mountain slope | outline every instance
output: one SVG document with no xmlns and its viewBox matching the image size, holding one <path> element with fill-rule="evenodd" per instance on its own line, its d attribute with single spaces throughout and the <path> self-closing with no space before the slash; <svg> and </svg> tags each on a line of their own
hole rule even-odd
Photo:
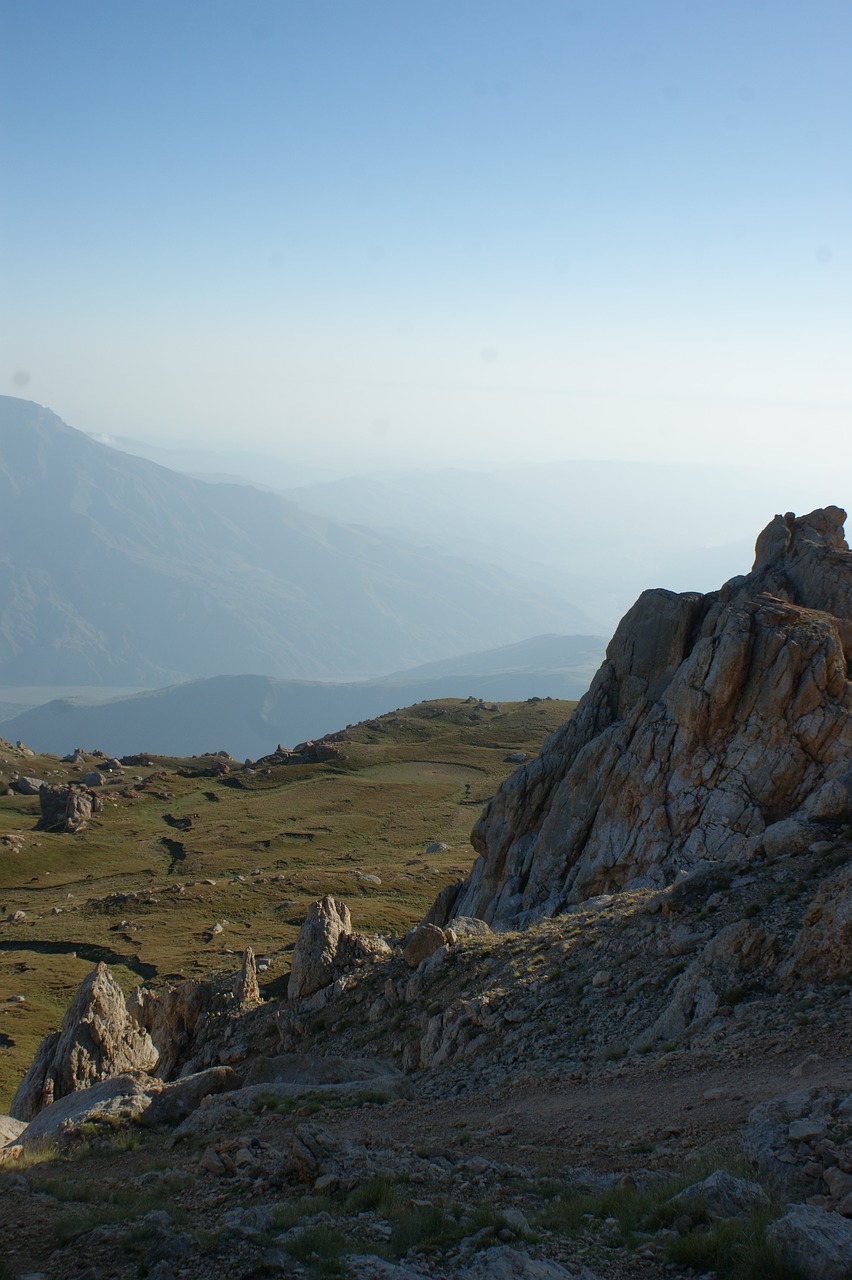
<svg viewBox="0 0 852 1280">
<path fill-rule="evenodd" d="M 237 758 L 256 757 L 270 752 L 279 743 L 289 746 L 426 699 L 474 695 L 490 702 L 518 701 L 537 696 L 571 700 L 581 697 L 603 655 L 603 641 L 595 638 L 546 636 L 514 647 L 439 663 L 380 681 L 343 683 L 286 681 L 258 676 L 222 676 L 101 702 L 59 698 L 0 723 L 0 738 L 23 741 L 32 748 L 63 754 L 82 744 L 118 756 L 143 750 L 162 755 L 191 755 L 224 748 Z M 554 665 L 511 669 L 508 658 L 515 651 L 518 664 L 537 652 L 551 655 Z"/>
<path fill-rule="evenodd" d="M 304 512 L 281 496 L 237 485 L 211 486 L 99 444 L 32 402 L 0 396 L 0 683 L 158 684 L 191 677 L 250 671 L 290 678 L 370 675 L 474 647 L 485 634 L 496 643 L 510 642 L 537 630 L 590 631 L 588 620 L 568 602 L 506 575 Z"/>
</svg>

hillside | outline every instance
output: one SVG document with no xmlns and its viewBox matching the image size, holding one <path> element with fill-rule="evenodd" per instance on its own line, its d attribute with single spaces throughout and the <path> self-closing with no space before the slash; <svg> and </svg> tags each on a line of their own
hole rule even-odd
<svg viewBox="0 0 852 1280">
<path fill-rule="evenodd" d="M 417 920 L 447 878 L 464 872 L 469 858 L 468 831 L 483 803 L 515 765 L 506 757 L 516 751 L 531 753 L 574 705 L 556 701 L 505 706 L 499 711 L 479 710 L 466 704 L 442 700 L 362 723 L 342 736 L 343 758 L 317 764 L 271 758 L 247 774 L 233 761 L 158 758 L 109 771 L 102 757 L 87 756 L 76 763 L 23 753 L 9 744 L 0 744 L 0 793 L 21 773 L 56 785 L 100 771 L 104 810 L 76 836 L 37 831 L 38 795 L 0 794 L 0 916 L 24 910 L 24 922 L 0 921 L 0 986 L 26 995 L 26 1003 L 10 1010 L 0 1006 L 0 1091 L 6 1090 L 95 958 L 109 958 L 128 982 L 202 974 L 227 967 L 246 941 L 273 960 L 272 976 L 277 978 L 310 898 L 326 892 L 357 899 L 356 919 L 370 929 L 404 930 Z M 209 935 L 212 924 L 228 919 L 221 936 Z M 447 847 L 424 855 L 434 841 Z"/>
<path fill-rule="evenodd" d="M 583 695 L 603 655 L 603 641 L 596 637 L 547 636 L 496 650 L 459 656 L 378 681 L 350 683 L 284 681 L 262 676 L 220 676 L 151 692 L 102 701 L 58 698 L 0 723 L 0 736 L 61 755 L 82 744 L 119 756 L 142 748 L 158 754 L 187 755 L 223 748 L 239 759 L 263 755 L 279 743 L 289 747 L 355 722 L 428 699 L 474 695 L 489 702 L 515 701 L 531 697 L 575 699 Z"/>
<path fill-rule="evenodd" d="M 299 679 L 368 676 L 474 648 L 485 633 L 498 645 L 546 630 L 589 632 L 594 629 L 578 610 L 554 592 L 533 588 L 497 569 L 487 569 L 304 512 L 280 496 L 240 485 L 208 485 L 98 444 L 35 403 L 0 396 L 0 683 L 11 685 L 52 684 L 161 685 L 187 678 L 246 672 Z"/>
</svg>

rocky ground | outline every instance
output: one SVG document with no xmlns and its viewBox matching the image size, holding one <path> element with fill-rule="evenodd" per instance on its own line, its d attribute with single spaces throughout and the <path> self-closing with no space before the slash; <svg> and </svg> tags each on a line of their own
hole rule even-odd
<svg viewBox="0 0 852 1280">
<path fill-rule="evenodd" d="M 189 992 L 162 1003 L 128 1003 L 162 1047 L 175 1040 L 176 1009 L 187 1038 L 162 1095 L 113 1046 L 114 1064 L 127 1073 L 69 1097 L 78 1109 L 64 1127 L 49 1122 L 69 1096 L 41 1111 L 7 1148 L 0 1213 L 9 1276 L 42 1275 L 54 1280 L 285 1275 L 562 1277 L 589 1271 L 599 1277 L 850 1275 L 841 1250 L 852 1229 L 852 1077 L 847 883 L 852 847 L 844 832 L 805 853 L 696 872 L 666 889 L 600 897 L 521 933 L 495 934 L 480 924 L 457 922 L 458 933 L 422 927 L 401 946 L 358 937 L 333 899 L 318 905 L 295 958 L 292 999 L 258 1001 L 250 962 L 236 989 L 208 994 L 198 1025 L 191 1026 Z M 674 1194 L 720 1171 L 732 1179 L 719 1203 L 715 1183 L 685 1203 Z M 768 1223 L 788 1220 L 791 1202 L 820 1221 L 796 1225 L 793 1244 Z M 840 1232 L 840 1264 L 801 1232 L 827 1229 Z M 149 1053 L 124 1032 L 124 1051 Z M 75 1026 L 92 1026 L 91 1014 L 77 1008 Z"/>
</svg>

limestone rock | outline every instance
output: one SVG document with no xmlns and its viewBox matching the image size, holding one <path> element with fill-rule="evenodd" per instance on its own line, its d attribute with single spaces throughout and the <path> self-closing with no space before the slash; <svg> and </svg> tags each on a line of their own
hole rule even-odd
<svg viewBox="0 0 852 1280">
<path fill-rule="evenodd" d="M 147 1072 L 156 1068 L 159 1055 L 148 1033 L 129 1012 L 124 996 L 102 962 L 80 985 L 65 1015 L 59 1032 L 51 1033 L 43 1040 L 29 1069 L 16 1092 L 10 1111 L 16 1119 L 31 1120 L 40 1111 L 64 1096 L 86 1088 L 98 1081 L 130 1071 Z"/>
<path fill-rule="evenodd" d="M 727 926 L 711 939 L 679 979 L 670 1002 L 650 1028 L 638 1037 L 634 1047 L 641 1051 L 662 1040 L 675 1040 L 688 1032 L 693 1035 L 703 1029 L 718 1012 L 721 999 L 729 990 L 742 983 L 747 974 L 752 980 L 760 976 L 767 977 L 776 963 L 776 938 L 748 921 L 738 921 Z"/>
<path fill-rule="evenodd" d="M 60 787 L 42 784 L 38 791 L 41 815 L 38 824 L 39 829 L 51 831 L 64 831 L 72 834 L 81 830 L 93 815 L 103 810 L 103 799 L 88 787 L 73 784 L 66 787 Z"/>
<path fill-rule="evenodd" d="M 135 1119 L 145 1113 L 151 1102 L 153 1093 L 151 1079 L 136 1072 L 117 1075 L 74 1093 L 68 1094 L 40 1110 L 23 1131 L 20 1140 L 25 1151 L 63 1137 L 72 1135 L 82 1124 L 97 1121 L 127 1121 Z"/>
<path fill-rule="evenodd" d="M 12 780 L 10 786 L 12 791 L 20 795 L 27 796 L 34 796 L 38 795 L 41 787 L 46 785 L 44 781 L 35 777 L 25 776 L 20 776 Z"/>
<path fill-rule="evenodd" d="M 434 925 L 428 924 L 421 924 L 414 929 L 403 951 L 403 960 L 412 969 L 417 968 L 420 963 L 446 944 L 447 940 L 444 930 Z"/>
<path fill-rule="evenodd" d="M 340 940 L 353 932 L 349 907 L 328 895 L 309 906 L 307 916 L 298 934 L 293 954 L 287 997 L 292 1001 L 310 995 L 333 982 Z"/>
<path fill-rule="evenodd" d="M 848 1280 L 852 1273 L 852 1222 L 836 1213 L 808 1204 L 796 1204 L 789 1207 L 786 1213 L 767 1227 L 767 1238 L 778 1246 L 785 1260 L 797 1268 L 806 1280 Z"/>
<path fill-rule="evenodd" d="M 671 1203 L 688 1207 L 694 1203 L 703 1208 L 711 1218 L 729 1218 L 748 1213 L 755 1208 L 769 1207 L 769 1198 L 759 1184 L 736 1177 L 723 1170 L 718 1170 L 702 1181 L 686 1188 L 672 1199 Z"/>
<path fill-rule="evenodd" d="M 233 988 L 234 1003 L 241 1008 L 257 1004 L 261 1002 L 260 990 L 257 978 L 257 971 L 254 953 L 250 947 L 244 951 L 241 969 Z"/>
<path fill-rule="evenodd" d="M 475 916 L 499 927 L 518 927 L 595 895 L 618 891 L 639 877 L 663 888 L 683 869 L 806 847 L 826 825 L 846 821 L 852 814 L 852 700 L 846 666 L 852 659 L 852 557 L 843 535 L 844 511 L 830 506 L 801 517 L 777 517 L 759 537 L 753 571 L 708 594 L 645 591 L 617 628 L 604 662 L 572 718 L 546 741 L 539 756 L 513 772 L 487 805 L 470 838 L 479 856 L 468 879 L 442 896 L 425 919 L 441 927 L 457 915 Z"/>
<path fill-rule="evenodd" d="M 128 1012 L 137 1024 L 146 1030 L 158 1054 L 157 1069 L 159 1078 L 169 1080 L 189 1063 L 196 1050 L 199 1037 L 204 1034 L 215 1033 L 210 1016 L 215 1007 L 216 991 L 214 983 L 209 980 L 189 980 L 175 986 L 167 985 L 158 995 L 139 987 L 134 989 L 127 1001 Z"/>
<path fill-rule="evenodd" d="M 155 1082 L 157 1089 L 146 1111 L 146 1121 L 155 1124 L 178 1124 L 194 1112 L 205 1098 L 237 1088 L 239 1081 L 237 1074 L 230 1066 L 218 1066 L 180 1078 L 174 1082 L 163 1084 L 159 1081 Z"/>
<path fill-rule="evenodd" d="M 785 1097 L 761 1103 L 751 1111 L 740 1141 L 741 1148 L 759 1180 L 780 1203 L 787 1204 L 821 1194 L 825 1189 L 823 1181 L 826 1169 L 833 1166 L 835 1159 L 852 1159 L 852 1143 L 847 1144 L 848 1120 L 843 1108 L 846 1098 L 843 1092 L 825 1087 L 802 1088 Z M 821 1138 L 829 1130 L 841 1143 L 839 1156 L 828 1155 Z"/>
</svg>

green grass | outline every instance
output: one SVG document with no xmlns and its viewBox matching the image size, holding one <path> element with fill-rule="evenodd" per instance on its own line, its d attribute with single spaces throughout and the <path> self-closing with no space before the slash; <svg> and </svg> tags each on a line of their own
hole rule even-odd
<svg viewBox="0 0 852 1280">
<path fill-rule="evenodd" d="M 79 836 L 36 832 L 38 799 L 0 794 L 0 832 L 23 832 L 23 849 L 4 848 L 0 866 L 0 944 L 0 981 L 0 989 L 27 997 L 25 1003 L 4 1009 L 4 1031 L 14 1043 L 0 1050 L 0 1112 L 8 1109 L 11 1094 L 47 1030 L 57 1027 L 76 987 L 94 964 L 91 948 L 106 948 L 120 958 L 109 966 L 126 992 L 142 978 L 134 963 L 153 967 L 157 980 L 236 970 L 238 953 L 247 945 L 275 961 L 261 981 L 279 984 L 288 966 L 288 955 L 310 900 L 329 892 L 348 901 L 356 928 L 398 935 L 421 917 L 443 885 L 468 873 L 474 857 L 467 838 L 481 807 L 513 767 L 504 757 L 513 750 L 535 754 L 547 734 L 569 717 L 574 703 L 508 704 L 471 722 L 469 707 L 454 699 L 407 708 L 347 731 L 346 763 L 275 768 L 246 777 L 239 774 L 218 779 L 181 776 L 178 770 L 188 763 L 195 772 L 204 762 L 157 758 L 150 768 L 127 768 L 119 786 L 104 787 L 105 809 Z M 18 771 L 59 782 L 78 777 L 97 762 L 66 766 L 53 757 L 18 758 L 4 750 L 0 783 Z M 184 858 L 174 864 L 164 840 L 180 843 Z M 7 924 L 4 917 L 19 908 L 27 913 L 23 924 Z M 425 847 L 436 840 L 450 847 L 426 858 Z M 364 884 L 356 872 L 378 875 L 381 885 Z M 223 932 L 211 940 L 210 925 L 227 919 Z M 126 895 L 125 900 L 104 904 L 111 895 Z M 147 781 L 132 785 L 134 773 Z"/>
</svg>

